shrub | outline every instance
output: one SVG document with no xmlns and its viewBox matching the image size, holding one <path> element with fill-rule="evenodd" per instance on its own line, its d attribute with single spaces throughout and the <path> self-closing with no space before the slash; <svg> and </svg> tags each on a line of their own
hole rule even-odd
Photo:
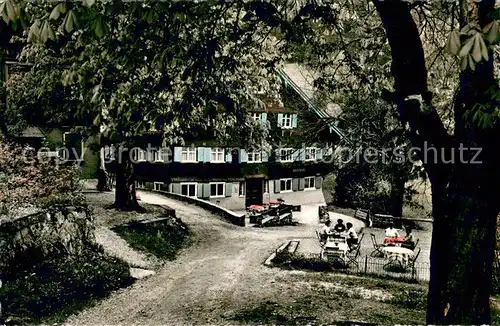
<svg viewBox="0 0 500 326">
<path fill-rule="evenodd" d="M 2 319 L 11 318 L 34 322 L 50 319 L 60 321 L 81 308 L 87 301 L 103 297 L 115 290 L 131 284 L 133 280 L 130 275 L 128 265 L 119 259 L 110 257 L 94 251 L 85 251 L 82 255 L 71 257 L 62 255 L 50 257 L 31 268 L 2 276 L 3 285 L 0 289 L 0 301 L 2 305 Z"/>
<path fill-rule="evenodd" d="M 189 237 L 189 229 L 179 220 L 170 219 L 153 223 L 146 223 L 134 222 L 127 225 L 116 226 L 113 230 L 126 240 L 133 248 L 151 253 L 159 258 L 173 260 L 181 249 L 187 245 Z"/>
<path fill-rule="evenodd" d="M 404 290 L 406 291 L 397 292 L 390 301 L 393 304 L 400 306 L 404 308 L 425 310 L 427 303 L 427 295 L 425 291 L 421 290 Z"/>
</svg>

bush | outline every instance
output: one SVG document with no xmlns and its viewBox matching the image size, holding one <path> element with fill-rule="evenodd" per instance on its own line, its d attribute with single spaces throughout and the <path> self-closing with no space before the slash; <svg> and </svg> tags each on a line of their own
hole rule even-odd
<svg viewBox="0 0 500 326">
<path fill-rule="evenodd" d="M 391 303 L 400 306 L 404 308 L 425 310 L 427 303 L 427 295 L 425 291 L 421 290 L 405 290 L 407 291 L 397 292 L 391 300 Z"/>
<path fill-rule="evenodd" d="M 29 269 L 2 276 L 3 285 L 0 289 L 0 301 L 2 305 L 2 318 L 35 322 L 47 320 L 61 321 L 71 314 L 79 310 L 88 302 L 107 295 L 111 292 L 125 286 L 130 285 L 133 281 L 129 272 L 129 266 L 123 261 L 92 251 L 86 251 L 81 256 L 69 257 L 63 255 L 50 257 Z"/>
</svg>

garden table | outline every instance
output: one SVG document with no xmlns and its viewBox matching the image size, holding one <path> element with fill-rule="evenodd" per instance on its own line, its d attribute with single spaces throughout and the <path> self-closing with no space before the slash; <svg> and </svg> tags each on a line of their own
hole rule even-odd
<svg viewBox="0 0 500 326">
<path fill-rule="evenodd" d="M 400 263 L 401 267 L 406 268 L 410 259 L 413 257 L 414 253 L 413 251 L 407 248 L 399 247 L 386 247 L 381 249 L 384 254 L 385 258 L 389 260 L 387 264 L 385 265 L 388 265 L 394 262 Z"/>
<path fill-rule="evenodd" d="M 402 237 L 386 237 L 384 240 L 384 244 L 389 245 L 400 245 L 404 242 L 404 238 Z"/>
</svg>

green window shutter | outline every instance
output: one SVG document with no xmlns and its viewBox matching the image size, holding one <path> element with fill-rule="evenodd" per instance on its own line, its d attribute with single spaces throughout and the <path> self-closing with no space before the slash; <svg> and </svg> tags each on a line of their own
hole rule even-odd
<svg viewBox="0 0 500 326">
<path fill-rule="evenodd" d="M 322 185 L 322 180 L 324 179 L 320 176 L 318 176 L 317 178 L 316 176 L 315 185 L 316 189 L 321 189 Z"/>
<path fill-rule="evenodd" d="M 232 183 L 229 182 L 225 184 L 225 197 L 231 197 L 232 195 Z"/>
<path fill-rule="evenodd" d="M 210 196 L 210 184 L 203 184 L 203 190 L 202 194 L 203 192 L 202 198 L 209 198 Z"/>
<path fill-rule="evenodd" d="M 274 193 L 279 193 L 280 191 L 280 180 L 274 180 Z"/>
<path fill-rule="evenodd" d="M 298 190 L 304 190 L 305 186 L 305 180 L 304 178 L 300 178 L 299 181 L 298 186 Z"/>
<path fill-rule="evenodd" d="M 197 156 L 198 162 L 202 162 L 206 161 L 204 159 L 204 148 L 202 147 L 198 147 L 197 150 Z"/>
<path fill-rule="evenodd" d="M 172 184 L 172 193 L 179 194 L 181 193 L 180 188 L 180 184 L 176 183 Z"/>
<path fill-rule="evenodd" d="M 179 162 L 181 161 L 181 157 L 182 147 L 174 147 L 174 154 L 173 161 L 175 162 Z"/>
<path fill-rule="evenodd" d="M 292 181 L 292 190 L 294 191 L 298 191 L 299 185 L 299 179 L 297 178 L 293 178 Z"/>
<path fill-rule="evenodd" d="M 197 185 L 197 196 L 198 198 L 202 198 L 203 196 L 203 184 L 199 183 Z"/>
<path fill-rule="evenodd" d="M 297 114 L 292 114 L 292 128 L 297 128 Z"/>
<path fill-rule="evenodd" d="M 240 163 L 247 162 L 248 160 L 248 156 L 247 152 L 244 149 L 240 149 L 240 153 L 239 158 Z"/>
<path fill-rule="evenodd" d="M 204 148 L 204 162 L 210 162 L 211 154 L 211 148 Z"/>
<path fill-rule="evenodd" d="M 264 112 L 262 113 L 261 114 L 261 120 L 263 123 L 267 122 L 267 114 L 268 113 Z"/>
<path fill-rule="evenodd" d="M 225 161 L 230 163 L 231 161 L 232 163 L 232 157 L 231 150 L 227 149 L 226 150 L 225 157 Z"/>
<path fill-rule="evenodd" d="M 281 113 L 280 113 L 276 116 L 278 116 L 277 125 L 279 127 L 283 126 L 282 125 L 283 114 Z"/>
</svg>

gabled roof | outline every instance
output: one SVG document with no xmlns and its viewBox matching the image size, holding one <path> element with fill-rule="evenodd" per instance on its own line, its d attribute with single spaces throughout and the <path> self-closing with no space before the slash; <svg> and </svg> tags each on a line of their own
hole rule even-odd
<svg viewBox="0 0 500 326">
<path fill-rule="evenodd" d="M 350 139 L 340 130 L 330 118 L 338 116 L 341 107 L 334 103 L 329 103 L 323 108 L 318 107 L 313 101 L 312 99 L 316 90 L 312 83 L 316 77 L 313 73 L 304 69 L 300 69 L 300 66 L 293 64 L 289 64 L 283 69 L 279 68 L 277 71 L 278 76 L 282 79 L 285 85 L 289 86 L 308 104 L 308 108 L 322 119 L 327 119 L 327 123 L 331 132 L 333 132 L 338 135 L 343 142 L 351 143 Z"/>
<path fill-rule="evenodd" d="M 20 135 L 19 137 L 28 138 L 45 138 L 45 136 L 43 132 L 37 127 L 27 127 Z"/>
</svg>

